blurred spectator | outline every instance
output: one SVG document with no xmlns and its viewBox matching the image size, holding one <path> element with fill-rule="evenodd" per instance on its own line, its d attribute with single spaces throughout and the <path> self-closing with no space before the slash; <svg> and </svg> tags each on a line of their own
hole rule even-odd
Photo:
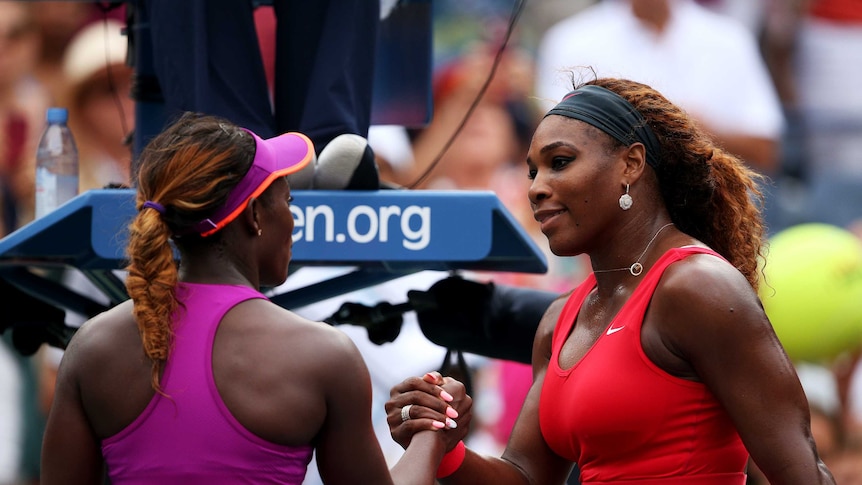
<svg viewBox="0 0 862 485">
<path fill-rule="evenodd" d="M 64 88 L 65 80 L 63 70 L 63 60 L 66 49 L 75 35 L 87 24 L 104 16 L 103 10 L 113 10 L 110 15 L 116 18 L 122 18 L 122 8 L 115 8 L 107 2 L 85 1 L 59 1 L 55 0 L 30 2 L 37 35 L 39 40 L 39 50 L 35 73 L 41 84 L 47 88 L 52 103 L 56 104 Z"/>
<path fill-rule="evenodd" d="M 802 185 L 798 214 L 799 222 L 823 222 L 846 228 L 862 237 L 862 96 L 854 81 L 862 71 L 862 5 L 852 0 L 791 0 L 771 2 L 764 33 L 764 51 L 790 121 L 792 132 L 792 159 Z M 839 362 L 844 413 L 842 423 L 845 436 L 845 448 L 831 467 L 837 483 L 844 485 L 862 484 L 862 360 L 858 354 L 849 362 Z"/>
<path fill-rule="evenodd" d="M 486 189 L 494 176 L 500 169 L 521 168 L 531 133 L 538 114 L 530 96 L 534 80 L 533 57 L 517 46 L 509 45 L 496 68 L 496 73 L 468 120 L 431 172 L 416 188 Z M 460 56 L 445 63 L 437 69 L 433 85 L 434 112 L 430 123 L 414 133 L 413 146 L 415 160 L 413 177 L 414 181 L 427 171 L 457 130 L 490 74 L 498 48 L 495 42 L 475 43 Z M 526 201 L 525 194 L 516 187 L 511 189 Z"/>
<path fill-rule="evenodd" d="M 571 80 L 559 74 L 571 69 L 588 69 L 593 72 L 576 71 L 575 75 L 624 77 L 653 86 L 700 121 L 727 150 L 740 156 L 752 166 L 769 175 L 777 169 L 778 142 L 784 123 L 778 99 L 754 36 L 744 25 L 727 16 L 709 11 L 692 0 L 604 0 L 558 23 L 547 31 L 540 46 L 536 93 L 541 99 L 555 102 L 571 89 Z M 727 81 L 729 75 L 735 79 L 731 86 Z"/>
<path fill-rule="evenodd" d="M 800 170 L 811 192 L 804 204 L 803 220 L 825 222 L 845 227 L 862 218 L 862 158 L 859 154 L 862 149 L 862 94 L 855 83 L 862 71 L 862 6 L 855 0 L 794 0 L 772 2 L 765 35 L 765 49 L 774 77 L 779 84 L 786 108 L 797 122 L 801 155 Z"/>
<path fill-rule="evenodd" d="M 32 75 L 38 46 L 30 3 L 0 1 L 0 210 L 0 238 L 29 221 L 33 218 L 35 147 L 43 125 L 47 96 Z M 38 438 L 41 434 L 42 419 L 34 403 L 36 393 L 35 389 L 34 360 L 20 355 L 10 343 L 10 335 L 6 332 L 0 339 L 0 485 L 28 483 L 38 477 L 39 459 Z"/>
<path fill-rule="evenodd" d="M 135 106 L 130 94 L 133 69 L 126 64 L 128 38 L 120 32 L 125 24 L 111 19 L 91 23 L 73 38 L 63 59 L 63 72 L 66 82 L 61 94 L 62 104 L 68 107 L 70 115 L 69 125 L 75 137 L 79 153 L 80 191 L 103 187 L 109 184 L 130 184 L 131 149 L 127 139 L 133 128 Z"/>
<path fill-rule="evenodd" d="M 46 93 L 32 75 L 38 50 L 38 41 L 34 28 L 31 3 L 0 1 L 0 195 L 3 199 L 2 227 L 6 228 L 0 236 L 32 220 L 34 207 L 35 148 L 44 125 L 44 114 L 47 107 Z"/>
</svg>

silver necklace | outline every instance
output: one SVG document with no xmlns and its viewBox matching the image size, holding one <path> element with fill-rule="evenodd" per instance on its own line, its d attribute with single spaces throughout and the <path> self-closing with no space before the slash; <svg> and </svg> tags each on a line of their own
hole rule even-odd
<svg viewBox="0 0 862 485">
<path fill-rule="evenodd" d="M 675 224 L 673 223 L 668 223 L 660 228 L 654 235 L 638 258 L 631 266 L 627 267 L 613 269 L 599 270 L 594 270 L 593 273 L 599 273 L 620 271 L 627 270 L 629 271 L 631 275 L 637 277 L 643 272 L 643 266 L 640 261 L 649 249 L 660 233 L 666 228 Z"/>
</svg>

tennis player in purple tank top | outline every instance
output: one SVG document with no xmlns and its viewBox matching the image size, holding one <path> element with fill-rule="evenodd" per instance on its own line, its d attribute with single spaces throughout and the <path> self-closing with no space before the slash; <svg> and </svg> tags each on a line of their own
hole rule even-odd
<svg viewBox="0 0 862 485">
<path fill-rule="evenodd" d="M 287 279 L 294 223 L 290 210 L 291 192 L 286 176 L 314 162 L 314 149 L 307 136 L 290 132 L 265 140 L 223 119 L 187 113 L 151 141 L 141 155 L 136 206 L 139 212 L 129 227 L 127 291 L 131 299 L 86 322 L 72 339 L 63 358 L 43 444 L 41 484 L 101 484 L 106 474 L 112 484 L 302 484 L 312 453 L 316 453 L 320 475 L 327 484 L 431 484 L 446 445 L 432 436 L 449 430 L 457 417 L 454 396 L 440 388 L 426 403 L 425 417 L 411 421 L 417 430 L 411 449 L 389 470 L 370 423 L 371 388 L 368 370 L 349 337 L 327 324 L 306 320 L 266 299 L 259 288 L 277 286 Z M 174 259 L 173 245 L 179 251 L 179 265 Z"/>
</svg>

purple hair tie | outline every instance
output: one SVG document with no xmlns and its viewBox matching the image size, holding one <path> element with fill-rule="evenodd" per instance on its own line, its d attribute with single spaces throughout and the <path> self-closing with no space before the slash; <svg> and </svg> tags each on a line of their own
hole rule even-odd
<svg viewBox="0 0 862 485">
<path fill-rule="evenodd" d="M 160 204 L 159 203 L 147 200 L 143 203 L 142 208 L 151 208 L 155 210 L 162 215 L 166 214 L 165 213 L 165 207 Z"/>
</svg>

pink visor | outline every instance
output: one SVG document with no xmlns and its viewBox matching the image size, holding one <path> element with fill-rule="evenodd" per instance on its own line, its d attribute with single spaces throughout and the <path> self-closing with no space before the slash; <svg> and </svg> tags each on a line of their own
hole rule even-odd
<svg viewBox="0 0 862 485">
<path fill-rule="evenodd" d="M 250 199 L 263 193 L 275 179 L 297 172 L 303 168 L 316 157 L 313 144 L 307 136 L 296 132 L 290 132 L 265 140 L 250 131 L 246 130 L 255 139 L 256 147 L 253 163 L 249 170 L 228 196 L 226 202 L 209 217 L 193 226 L 191 232 L 206 237 L 216 232 L 235 219 L 247 206 Z"/>
</svg>

